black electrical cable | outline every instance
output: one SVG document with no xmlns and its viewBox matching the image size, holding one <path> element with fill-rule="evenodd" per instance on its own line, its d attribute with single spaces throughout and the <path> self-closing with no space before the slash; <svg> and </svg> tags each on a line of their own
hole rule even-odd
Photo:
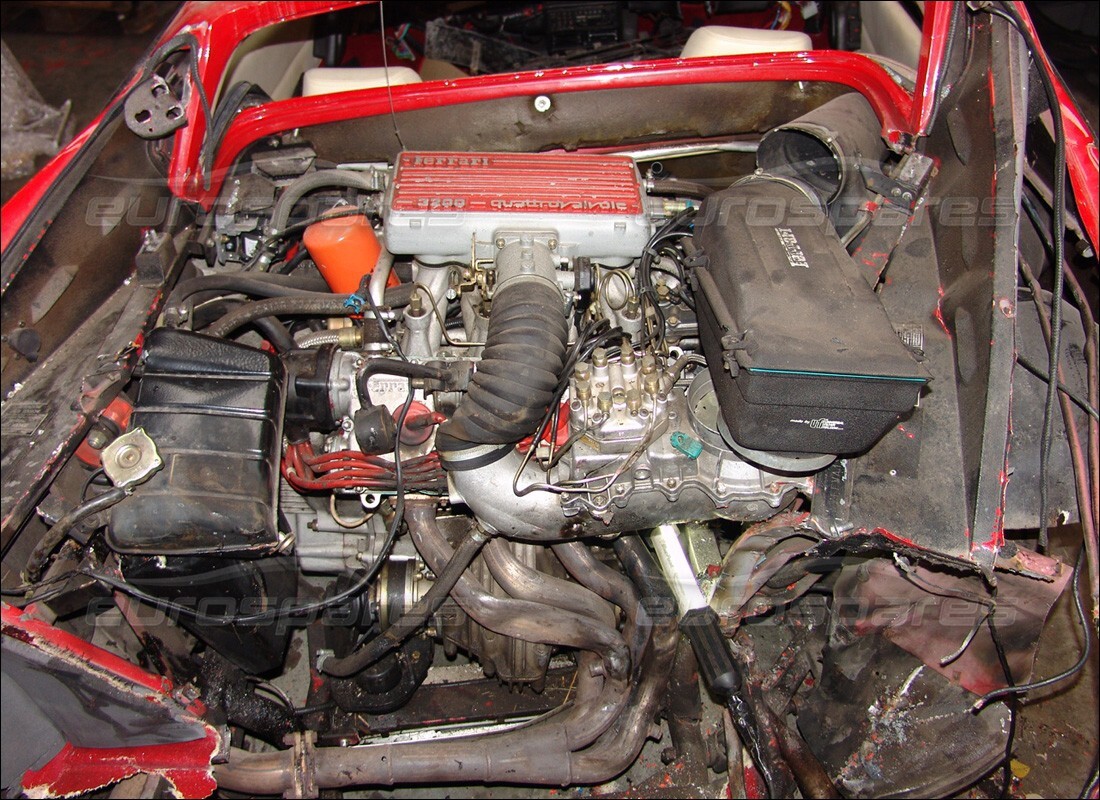
<svg viewBox="0 0 1100 800">
<path fill-rule="evenodd" d="M 105 469 L 101 467 L 92 472 L 88 477 L 83 484 L 80 496 L 80 502 L 82 503 L 87 500 L 88 491 L 93 484 L 97 479 L 105 476 Z"/>
<path fill-rule="evenodd" d="M 302 245 L 293 257 L 279 265 L 277 269 L 273 270 L 272 274 L 285 275 L 289 275 L 311 257 L 307 248 Z"/>
<path fill-rule="evenodd" d="M 291 225 L 263 240 L 269 244 L 287 238 L 297 233 L 302 232 L 307 228 L 316 223 L 327 220 L 356 216 L 365 216 L 364 212 L 357 206 L 348 206 L 350 207 L 329 211 Z"/>
<path fill-rule="evenodd" d="M 254 256 L 242 267 L 242 271 L 252 270 L 259 264 L 261 257 L 267 253 L 273 245 L 293 235 L 303 231 L 311 225 L 325 220 L 356 216 L 363 216 L 364 212 L 356 206 L 350 206 L 343 209 L 333 210 L 297 223 L 290 225 L 286 228 L 260 240 L 256 248 Z"/>
<path fill-rule="evenodd" d="M 1084 548 L 1082 548 L 1076 561 L 1072 576 L 1071 587 L 1076 615 L 1084 637 L 1084 644 L 1081 655 L 1076 663 L 1060 673 L 1049 678 L 994 690 L 980 697 L 972 706 L 972 710 L 976 712 L 980 711 L 991 703 L 1008 697 L 1021 695 L 1031 691 L 1055 685 L 1075 675 L 1083 669 L 1092 652 L 1092 640 L 1094 633 L 1088 621 L 1080 595 L 1080 577 L 1084 560 Z"/>
<path fill-rule="evenodd" d="M 1095 419 L 1100 419 L 1098 412 L 1087 400 L 1061 382 L 1056 387 L 1082 410 Z M 1017 353 L 1016 360 L 1023 367 L 1044 382 L 1049 382 L 1050 378 L 1043 370 L 1021 354 Z"/>
<path fill-rule="evenodd" d="M 1023 38 L 1046 95 L 1051 114 L 1055 152 L 1052 219 L 1053 269 L 1052 307 L 1048 375 L 1057 376 L 1061 359 L 1062 296 L 1064 292 L 1064 258 L 1066 150 L 1062 109 L 1051 74 L 1038 55 L 1040 51 L 1038 43 L 1011 3 L 1002 3 L 1002 7 L 982 6 L 984 10 L 1007 21 Z M 1049 542 L 1047 511 L 1049 502 L 1047 485 L 1053 440 L 1053 420 L 1058 391 L 1056 381 L 1048 381 L 1040 446 L 1040 466 L 1039 549 L 1045 551 Z"/>
<path fill-rule="evenodd" d="M 651 271 L 654 258 L 660 255 L 659 246 L 668 241 L 690 235 L 690 231 L 681 229 L 694 217 L 697 209 L 693 206 L 681 211 L 654 233 L 643 250 L 635 276 L 636 280 L 636 291 L 643 304 L 648 307 L 645 313 L 645 323 L 646 333 L 642 345 L 647 345 L 652 341 L 660 346 L 664 340 L 666 327 L 656 290 L 651 281 Z M 650 326 L 651 310 L 654 327 Z"/>
<path fill-rule="evenodd" d="M 0 595 L 7 597 L 23 597 L 29 592 L 61 582 L 67 581 L 76 573 L 72 572 L 68 572 L 63 575 L 56 576 L 33 583 L 24 583 L 14 587 L 10 587 L 0 588 Z M 41 597 L 35 597 L 34 600 L 39 600 Z"/>
<path fill-rule="evenodd" d="M 396 486 L 394 516 L 381 549 L 371 567 L 350 587 L 328 598 L 297 606 L 277 608 L 246 615 L 210 615 L 193 608 L 154 596 L 123 580 L 88 569 L 81 570 L 82 573 L 163 611 L 181 614 L 204 624 L 221 625 L 229 624 L 248 625 L 268 623 L 281 619 L 315 613 L 340 604 L 360 594 L 370 586 L 383 566 L 396 539 L 404 513 L 405 494 L 400 453 L 400 437 L 394 447 L 395 460 L 394 473 Z M 403 407 L 397 422 L 397 429 L 402 430 L 413 401 L 413 388 L 410 380 L 408 388 L 408 400 Z"/>
<path fill-rule="evenodd" d="M 75 527 L 87 518 L 116 504 L 128 495 L 129 489 L 116 487 L 83 502 L 66 513 L 45 533 L 28 558 L 24 572 L 26 582 L 34 582 L 45 565 L 50 555 L 64 540 Z"/>
<path fill-rule="evenodd" d="M 581 330 L 573 344 L 567 352 L 564 366 L 552 400 L 548 405 L 547 409 L 533 436 L 533 442 L 541 441 L 563 398 L 576 364 L 588 359 L 597 347 L 604 346 L 624 337 L 624 333 L 620 327 L 612 327 L 607 319 L 599 319 L 591 322 Z M 565 443 L 571 445 L 572 441 Z"/>
<path fill-rule="evenodd" d="M 315 713 L 326 711 L 333 709 L 336 705 L 334 701 L 328 701 L 326 702 L 294 708 L 293 713 L 298 716 L 304 716 Z"/>
<path fill-rule="evenodd" d="M 1006 698 L 1006 705 L 1009 716 L 1009 724 L 1002 767 L 1003 771 L 1003 779 L 1001 791 L 1001 799 L 1009 797 L 1012 783 L 1011 760 L 1017 727 L 1018 699 L 1014 697 Z M 1002 641 L 994 621 L 995 613 L 995 608 L 985 615 L 985 620 L 1005 679 L 1009 688 L 1014 687 L 1015 683 Z"/>
<path fill-rule="evenodd" d="M 674 178 L 652 180 L 648 190 L 650 194 L 685 197 L 702 200 L 715 192 L 716 188 L 698 182 L 686 181 Z"/>
<path fill-rule="evenodd" d="M 382 316 L 382 312 L 369 290 L 370 274 L 364 275 L 355 295 L 366 300 L 385 340 L 399 357 L 403 361 L 408 362 L 409 360 L 392 335 Z M 410 398 L 411 396 L 411 383 L 410 385 Z M 402 430 L 399 425 L 398 430 Z"/>
</svg>

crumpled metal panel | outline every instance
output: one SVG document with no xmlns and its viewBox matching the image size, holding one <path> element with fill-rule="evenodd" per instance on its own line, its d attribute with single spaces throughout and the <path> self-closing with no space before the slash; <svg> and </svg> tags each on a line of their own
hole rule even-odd
<svg viewBox="0 0 1100 800">
<path fill-rule="evenodd" d="M 176 694 L 174 684 L 35 617 L 33 606 L 23 610 L 2 606 L 3 633 L 3 672 L 31 702 L 9 708 L 5 698 L 5 716 L 23 710 L 28 728 L 44 718 L 58 731 L 65 744 L 47 763 L 22 775 L 22 790 L 32 797 L 66 796 L 91 791 L 139 773 L 162 775 L 181 797 L 206 797 L 216 788 L 210 765 L 222 747 L 220 734 L 198 716 L 206 710 L 200 703 Z M 5 736 L 5 762 L 9 744 Z"/>
</svg>

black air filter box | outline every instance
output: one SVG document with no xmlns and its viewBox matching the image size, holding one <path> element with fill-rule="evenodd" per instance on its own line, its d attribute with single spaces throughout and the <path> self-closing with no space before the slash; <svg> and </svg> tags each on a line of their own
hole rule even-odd
<svg viewBox="0 0 1100 800">
<path fill-rule="evenodd" d="M 113 509 L 107 540 L 114 550 L 125 553 L 167 555 L 269 552 L 277 543 L 276 506 L 286 381 L 283 365 L 272 355 L 247 346 L 186 331 L 160 328 L 149 334 L 143 354 L 144 371 L 130 424 L 144 428 L 157 447 L 165 466 Z"/>
<path fill-rule="evenodd" d="M 697 218 L 694 240 L 704 255 L 693 277 L 700 322 L 700 334 L 724 420 L 733 444 L 746 449 L 776 453 L 854 454 L 866 450 L 914 405 L 928 377 L 899 338 L 878 299 L 839 240 L 814 193 L 795 181 L 758 175 L 706 199 Z"/>
</svg>

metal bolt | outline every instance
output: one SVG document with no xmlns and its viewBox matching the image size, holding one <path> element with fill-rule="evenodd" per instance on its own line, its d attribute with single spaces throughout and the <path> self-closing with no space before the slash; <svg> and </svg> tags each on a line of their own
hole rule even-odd
<svg viewBox="0 0 1100 800">
<path fill-rule="evenodd" d="M 601 391 L 597 397 L 597 407 L 601 412 L 608 413 L 612 408 L 613 401 L 611 393 L 606 391 Z"/>
<path fill-rule="evenodd" d="M 596 367 L 606 367 L 608 362 L 606 349 L 599 347 L 593 350 L 592 357 L 592 364 Z"/>
<path fill-rule="evenodd" d="M 539 95 L 534 100 L 533 104 L 536 111 L 540 113 L 546 113 L 552 108 L 552 100 L 547 95 Z"/>
<path fill-rule="evenodd" d="M 498 249 L 503 249 L 506 243 L 504 237 L 500 237 L 496 239 L 495 244 Z"/>
<path fill-rule="evenodd" d="M 590 377 L 591 372 L 589 364 L 583 362 L 577 364 L 575 368 L 574 375 L 577 381 L 587 381 Z"/>
<path fill-rule="evenodd" d="M 552 251 L 556 250 L 558 246 L 558 240 L 554 238 L 550 238 L 547 242 L 547 248 Z"/>
<path fill-rule="evenodd" d="M 100 428 L 95 428 L 87 435 L 87 442 L 90 447 L 95 450 L 100 450 L 104 448 L 109 440 L 109 436 L 107 432 Z"/>
</svg>

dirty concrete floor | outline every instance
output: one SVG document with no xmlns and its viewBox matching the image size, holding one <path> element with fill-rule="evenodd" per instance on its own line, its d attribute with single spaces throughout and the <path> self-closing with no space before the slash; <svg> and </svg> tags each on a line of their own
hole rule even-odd
<svg viewBox="0 0 1100 800">
<path fill-rule="evenodd" d="M 163 22 L 156 22 L 148 32 L 136 35 L 123 33 L 121 21 L 101 16 L 78 33 L 50 34 L 19 30 L 19 19 L 13 29 L 5 18 L 4 39 L 47 103 L 57 106 L 70 99 L 77 131 L 93 119 L 128 74 Z M 1011 794 L 1017 797 L 1076 797 L 1094 764 L 1098 738 L 1098 655 L 1096 649 L 1086 668 L 1073 681 L 1046 691 L 1035 692 L 1021 708 L 1015 751 L 1018 779 Z M 1082 645 L 1082 635 L 1067 592 L 1058 602 L 1041 642 L 1035 673 L 1039 679 L 1056 673 L 1076 660 Z M 1052 537 L 1053 553 L 1072 563 L 1080 530 L 1071 526 Z M 999 785 L 987 780 L 965 793 L 964 797 L 990 797 Z M 2 181 L 0 198 L 5 203 L 24 181 Z M 1090 92 L 1085 102 L 1086 115 L 1096 119 L 1096 101 Z M 643 757 L 655 766 L 660 747 L 653 742 Z M 1069 76 L 1071 83 L 1095 86 L 1095 74 L 1084 78 Z M 469 788 L 448 791 L 448 796 L 463 797 L 475 795 Z M 590 789 L 556 794 L 570 796 L 591 794 Z M 359 796 L 388 796 L 390 792 L 366 792 Z M 515 789 L 503 789 L 498 796 L 516 796 Z M 156 16 L 166 20 L 168 9 L 159 9 Z M 423 796 L 435 795 L 437 790 L 420 791 Z M 628 783 L 613 787 L 620 791 L 629 787 Z M 1081 592 L 1087 597 L 1086 579 Z M 486 797 L 484 788 L 475 793 Z"/>
</svg>

